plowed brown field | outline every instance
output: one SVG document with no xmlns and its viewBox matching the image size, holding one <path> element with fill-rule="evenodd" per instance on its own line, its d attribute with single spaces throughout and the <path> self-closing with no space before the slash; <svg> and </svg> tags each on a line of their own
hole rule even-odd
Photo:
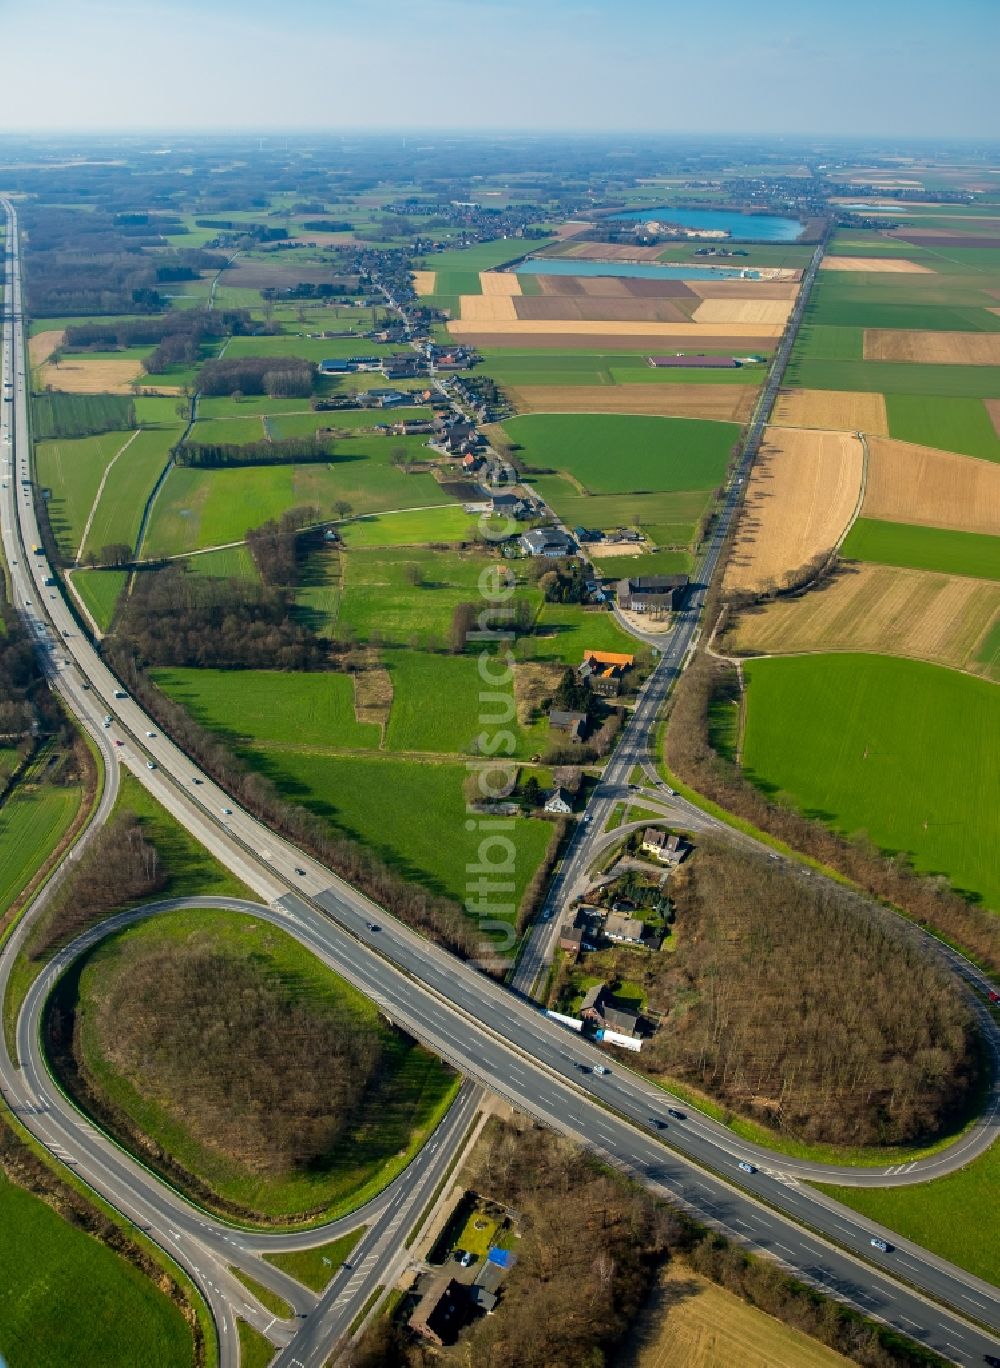
<svg viewBox="0 0 1000 1368">
<path fill-rule="evenodd" d="M 863 359 L 870 361 L 910 362 L 935 364 L 1000 365 L 1000 333 L 977 333 L 882 329 L 865 329 Z"/>
<path fill-rule="evenodd" d="M 928 267 L 905 258 L 871 258 L 840 256 L 825 256 L 821 263 L 821 269 L 825 270 L 876 273 L 934 273 Z"/>
<path fill-rule="evenodd" d="M 1000 464 L 882 437 L 868 438 L 869 462 L 862 516 L 869 518 L 1000 535 Z"/>
<path fill-rule="evenodd" d="M 812 431 L 771 427 L 766 430 L 757 461 L 753 468 L 733 550 L 725 574 L 725 588 L 758 591 L 772 585 L 784 586 L 793 583 L 802 570 L 818 555 L 832 550 L 846 530 L 856 509 L 862 483 L 863 455 L 860 440 L 846 433 Z"/>
<path fill-rule="evenodd" d="M 684 281 L 670 279 L 662 280 L 623 277 L 601 276 L 592 277 L 537 275 L 536 279 L 543 295 L 572 296 L 584 295 L 605 298 L 668 298 L 697 300 L 697 296 Z"/>
<path fill-rule="evenodd" d="M 888 435 L 888 422 L 884 397 L 880 393 L 825 390 L 786 390 L 779 393 L 773 420 L 775 426 L 798 427 Z"/>
<path fill-rule="evenodd" d="M 687 324 L 691 321 L 690 312 L 682 307 L 682 302 L 670 298 L 648 299 L 604 297 L 589 295 L 538 295 L 534 296 L 519 296 L 513 303 L 517 319 L 560 321 L 580 319 L 589 321 L 663 322 Z"/>
<path fill-rule="evenodd" d="M 1000 584 L 919 570 L 868 564 L 843 568 L 833 579 L 799 597 L 777 600 L 761 609 L 742 613 L 726 637 L 726 649 L 780 653 L 843 651 L 876 652 L 913 657 L 960 669 L 975 663 L 976 648 L 1000 613 Z"/>
<path fill-rule="evenodd" d="M 719 421 L 746 422 L 750 417 L 757 388 L 749 385 L 653 384 L 642 383 L 598 386 L 539 386 L 505 387 L 509 397 L 519 413 L 551 412 L 614 413 L 701 418 Z"/>
</svg>

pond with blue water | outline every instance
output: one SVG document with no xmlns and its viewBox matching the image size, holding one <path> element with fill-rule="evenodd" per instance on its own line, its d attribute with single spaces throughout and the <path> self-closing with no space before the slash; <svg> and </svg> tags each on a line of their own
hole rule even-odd
<svg viewBox="0 0 1000 1368">
<path fill-rule="evenodd" d="M 669 206 L 657 206 L 610 215 L 611 221 L 640 223 L 650 221 L 691 229 L 725 231 L 734 239 L 752 240 L 760 242 L 795 242 L 803 233 L 803 224 L 797 219 L 761 214 L 748 214 L 733 210 L 705 210 L 681 209 Z"/>
</svg>

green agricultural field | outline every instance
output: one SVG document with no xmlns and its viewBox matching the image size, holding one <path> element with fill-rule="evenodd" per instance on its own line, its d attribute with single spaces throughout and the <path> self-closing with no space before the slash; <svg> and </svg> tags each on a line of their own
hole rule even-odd
<svg viewBox="0 0 1000 1368">
<path fill-rule="evenodd" d="M 298 673 L 250 670 L 232 671 L 186 668 L 152 670 L 152 678 L 163 691 L 186 708 L 199 723 L 223 736 L 227 743 L 239 749 L 254 743 L 275 743 L 306 747 L 365 749 L 379 746 L 380 730 L 376 725 L 358 723 L 354 710 L 354 688 L 352 675 L 326 672 Z"/>
<path fill-rule="evenodd" d="M 150 559 L 243 540 L 247 531 L 293 507 L 314 506 L 323 518 L 334 518 L 338 501 L 347 502 L 355 514 L 449 503 L 430 474 L 406 474 L 389 465 L 375 461 L 341 443 L 332 462 L 218 469 L 172 468 L 155 504 L 143 549 Z"/>
<path fill-rule="evenodd" d="M 930 391 L 926 394 L 885 394 L 890 435 L 895 438 L 979 458 L 1000 461 L 1000 437 L 981 399 L 969 397 L 942 397 Z"/>
<path fill-rule="evenodd" d="M 262 418 L 250 416 L 241 416 L 225 419 L 200 419 L 193 425 L 187 440 L 193 444 L 244 444 L 265 441 L 267 434 Z"/>
<path fill-rule="evenodd" d="M 450 504 L 443 506 L 370 516 L 346 523 L 341 530 L 344 545 L 352 549 L 403 546 L 416 546 L 435 542 L 456 542 L 473 540 L 478 524 L 478 515 L 466 513 L 461 505 Z"/>
<path fill-rule="evenodd" d="M 983 667 L 982 673 L 1000 685 L 1000 619 L 993 625 L 981 644 L 977 656 L 977 663 Z"/>
<path fill-rule="evenodd" d="M 945 874 L 955 887 L 981 897 L 988 906 L 1000 908 L 1000 771 L 992 761 L 1000 746 L 1000 690 L 989 682 L 923 662 L 870 655 L 843 654 L 746 661 L 744 668 L 748 683 L 743 760 L 748 774 L 762 787 L 846 833 L 863 832 L 882 849 L 908 853 L 919 872 Z"/>
<path fill-rule="evenodd" d="M 554 386 L 576 385 L 593 386 L 631 383 L 686 384 L 738 384 L 758 385 L 764 377 L 765 367 L 758 365 L 744 366 L 739 372 L 704 370 L 677 370 L 651 367 L 648 362 L 649 353 L 620 351 L 611 353 L 583 349 L 568 351 L 540 348 L 526 349 L 482 348 L 484 363 L 477 369 L 502 385 L 517 386 L 549 385 Z"/>
<path fill-rule="evenodd" d="M 233 578 L 259 583 L 259 574 L 248 547 L 244 544 L 192 555 L 186 563 L 187 571 L 198 575 L 215 578 Z"/>
<path fill-rule="evenodd" d="M 639 527 L 655 545 L 667 548 L 684 549 L 691 543 L 696 525 L 708 507 L 712 495 L 709 489 L 656 494 L 626 494 L 590 496 L 578 493 L 573 485 L 560 476 L 542 476 L 529 481 L 567 526 L 606 530 L 621 527 Z"/>
<path fill-rule="evenodd" d="M 231 360 L 249 356 L 300 357 L 317 364 L 325 358 L 345 358 L 354 355 L 378 356 L 392 354 L 399 350 L 398 346 L 376 342 L 363 338 L 333 339 L 319 339 L 290 334 L 231 338 L 226 353 L 226 359 Z M 384 377 L 378 376 L 377 380 L 384 385 Z"/>
<path fill-rule="evenodd" d="M 649 650 L 618 626 L 612 613 L 601 610 L 584 609 L 580 605 L 544 603 L 538 616 L 535 636 L 519 639 L 517 649 L 520 658 L 561 662 L 569 665 L 580 665 L 585 649 L 634 654 L 638 661 L 648 657 Z"/>
<path fill-rule="evenodd" d="M 786 377 L 785 385 L 795 388 L 854 390 L 900 395 L 987 398 L 1000 397 L 1000 368 L 996 367 L 821 359 L 793 356 Z"/>
<path fill-rule="evenodd" d="M 1000 537 L 861 518 L 855 522 L 841 548 L 844 558 L 942 572 L 978 578 L 1000 580 Z"/>
<path fill-rule="evenodd" d="M 0 1351 L 12 1365 L 31 1363 L 32 1368 L 64 1368 L 68 1364 L 100 1364 L 104 1368 L 190 1368 L 194 1351 L 191 1333 L 180 1311 L 149 1279 L 104 1245 L 56 1213 L 47 1203 L 0 1177 Z"/>
<path fill-rule="evenodd" d="M 101 548 L 112 543 L 126 544 L 135 549 L 146 504 L 169 459 L 170 451 L 180 433 L 180 428 L 141 430 L 110 469 L 94 513 L 84 549 L 100 556 Z"/>
<path fill-rule="evenodd" d="M 534 414 L 507 420 L 502 427 L 516 446 L 519 458 L 529 469 L 565 472 L 592 494 L 614 494 L 635 491 L 673 492 L 715 488 L 722 482 L 740 431 L 739 425 L 678 418 L 596 414 Z"/>
<path fill-rule="evenodd" d="M 198 416 L 200 420 L 252 417 L 309 412 L 309 400 L 302 398 L 273 398 L 266 396 L 248 395 L 238 400 L 228 396 L 200 396 L 198 402 Z"/>
<path fill-rule="evenodd" d="M 76 571 L 72 577 L 72 584 L 102 632 L 108 632 L 120 596 L 128 578 L 127 571 L 98 569 Z"/>
<path fill-rule="evenodd" d="M 863 357 L 863 334 L 860 327 L 827 326 L 807 320 L 802 325 L 797 336 L 792 358 L 792 364 L 810 361 L 861 361 Z"/>
<path fill-rule="evenodd" d="M 1000 1179 L 1000 1145 L 995 1143 L 987 1152 L 954 1173 L 912 1187 L 877 1189 L 817 1185 L 821 1190 L 855 1210 L 990 1283 L 1000 1287 L 1000 1254 L 986 1213 L 993 1209 Z"/>
<path fill-rule="evenodd" d="M 70 558 L 75 558 L 81 537 L 105 469 L 132 434 L 124 430 L 90 437 L 37 443 L 35 450 L 35 466 L 38 482 L 51 491 L 48 508 L 52 530 L 61 551 Z"/>
<path fill-rule="evenodd" d="M 256 752 L 258 767 L 274 781 L 287 798 L 305 805 L 345 834 L 367 846 L 407 878 L 439 893 L 465 902 L 470 866 L 478 862 L 479 835 L 466 829 L 467 814 L 463 786 L 468 775 L 465 763 L 416 763 L 375 753 L 368 756 L 333 756 L 294 751 L 260 751 Z M 508 834 L 515 845 L 512 903 L 518 902 L 543 856 L 554 830 L 550 823 L 539 819 L 517 818 Z"/>
<path fill-rule="evenodd" d="M 78 785 L 59 787 L 43 784 L 20 784 L 0 809 L 0 917 L 6 912 L 40 866 L 54 850 L 71 824 L 80 806 L 82 792 Z"/>
<path fill-rule="evenodd" d="M 54 392 L 34 395 L 32 399 L 32 428 L 36 440 L 71 438 L 128 428 L 134 413 L 133 402 L 128 396 L 98 395 L 81 395 Z"/>
<path fill-rule="evenodd" d="M 79 976 L 80 1048 L 91 1076 L 105 1098 L 215 1194 L 268 1217 L 322 1212 L 341 1214 L 380 1189 L 406 1165 L 440 1119 L 457 1087 L 455 1076 L 432 1054 L 383 1022 L 378 1007 L 319 961 L 308 949 L 272 925 L 234 912 L 195 909 L 167 914 L 138 924 L 101 944 L 84 958 Z M 192 941 L 243 965 L 256 965 L 260 973 L 285 985 L 312 1014 L 350 1019 L 360 1029 L 377 1034 L 382 1064 L 366 1090 L 366 1099 L 350 1129 L 336 1140 L 316 1167 L 263 1173 L 197 1138 L 170 1104 L 146 1094 L 102 1050 L 97 1007 L 136 956 L 162 954 Z M 76 987 L 68 975 L 64 991 L 68 996 Z"/>
</svg>

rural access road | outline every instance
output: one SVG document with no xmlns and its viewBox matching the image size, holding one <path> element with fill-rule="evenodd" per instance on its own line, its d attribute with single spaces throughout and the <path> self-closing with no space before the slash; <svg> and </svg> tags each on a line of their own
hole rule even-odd
<svg viewBox="0 0 1000 1368">
<path fill-rule="evenodd" d="M 21 543 L 12 572 L 16 604 L 28 613 L 43 652 L 64 651 L 71 664 L 59 671 L 59 683 L 73 710 L 91 723 L 103 709 L 113 717 L 112 737 L 123 741 L 124 762 L 183 825 L 262 899 L 285 929 L 323 948 L 342 975 L 376 1001 L 389 1016 L 463 1072 L 531 1115 L 583 1142 L 657 1192 L 670 1196 L 751 1249 L 765 1252 L 808 1280 L 962 1363 L 974 1362 L 998 1343 L 966 1317 L 1000 1328 L 1000 1292 L 886 1231 L 897 1252 L 884 1256 L 870 1249 L 871 1225 L 786 1176 L 783 1156 L 768 1155 L 756 1174 L 745 1176 L 736 1168 L 746 1149 L 731 1133 L 698 1114 L 670 1126 L 669 1134 L 649 1133 L 649 1117 L 662 1114 L 667 1096 L 617 1063 L 608 1076 L 580 1073 L 605 1059 L 593 1046 L 550 1022 L 533 1006 L 400 923 L 240 809 L 171 742 L 132 699 L 113 697 L 120 684 L 81 634 L 61 594 L 51 601 L 41 585 L 44 566 L 24 549 L 38 539 L 33 500 L 24 497 L 19 480 L 30 476 L 16 222 L 8 204 L 8 335 L 14 342 L 4 359 L 14 383 L 16 481 L 2 509 L 5 536 Z M 158 1206 L 165 1185 L 142 1170 L 141 1191 L 157 1212 L 151 1234 L 179 1255 Z M 213 1289 L 208 1299 L 227 1339 L 233 1322 L 228 1297 Z M 65 1159 L 88 1158 L 74 1129 L 69 1131 Z M 99 1174 L 94 1186 L 118 1206 L 115 1180 L 105 1188 Z M 322 1363 L 321 1356 L 297 1354 L 302 1364 Z M 6 1090 L 15 1080 L 5 1074 L 0 1081 Z M 36 1116 L 21 1117 L 32 1130 Z"/>
</svg>

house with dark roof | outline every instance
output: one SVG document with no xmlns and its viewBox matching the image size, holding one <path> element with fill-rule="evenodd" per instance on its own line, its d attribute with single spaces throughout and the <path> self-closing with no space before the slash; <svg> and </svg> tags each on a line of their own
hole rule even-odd
<svg viewBox="0 0 1000 1368">
<path fill-rule="evenodd" d="M 469 1320 L 470 1300 L 467 1287 L 444 1274 L 433 1281 L 418 1303 L 410 1317 L 409 1324 L 412 1330 L 439 1347 L 453 1344 L 459 1332 Z"/>
<path fill-rule="evenodd" d="M 577 741 L 582 740 L 587 724 L 587 714 L 580 712 L 553 709 L 549 711 L 548 717 L 550 728 L 565 732 L 570 740 Z"/>
<path fill-rule="evenodd" d="M 585 993 L 580 1005 L 578 1013 L 580 1019 L 602 1029 L 608 1029 L 631 1038 L 636 1035 L 640 1017 L 634 1013 L 614 1007 L 609 1000 L 611 996 L 607 984 L 602 983 L 593 986 Z"/>
<path fill-rule="evenodd" d="M 690 848 L 689 843 L 679 836 L 657 828 L 646 828 L 642 833 L 641 849 L 664 863 L 675 866 L 681 863 Z"/>
<path fill-rule="evenodd" d="M 689 588 L 689 578 L 685 575 L 657 575 L 623 579 L 618 582 L 616 593 L 619 608 L 640 613 L 648 613 L 655 616 L 678 610 L 682 607 Z"/>
</svg>

